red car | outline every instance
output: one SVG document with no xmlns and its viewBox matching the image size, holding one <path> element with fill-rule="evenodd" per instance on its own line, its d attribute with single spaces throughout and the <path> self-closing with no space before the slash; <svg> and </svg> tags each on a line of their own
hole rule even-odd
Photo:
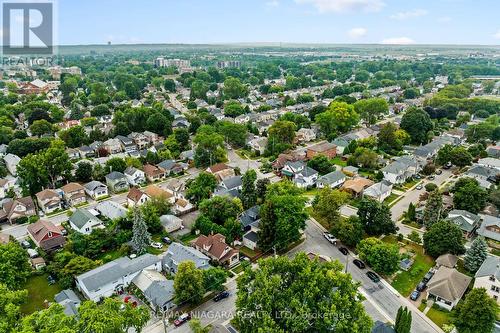
<svg viewBox="0 0 500 333">
<path fill-rule="evenodd" d="M 191 315 L 189 313 L 185 313 L 180 316 L 174 321 L 174 325 L 177 327 L 180 326 L 191 319 Z"/>
<path fill-rule="evenodd" d="M 126 296 L 124 299 L 124 303 L 128 303 L 129 301 L 129 299 L 130 301 L 132 297 L 130 296 Z"/>
</svg>

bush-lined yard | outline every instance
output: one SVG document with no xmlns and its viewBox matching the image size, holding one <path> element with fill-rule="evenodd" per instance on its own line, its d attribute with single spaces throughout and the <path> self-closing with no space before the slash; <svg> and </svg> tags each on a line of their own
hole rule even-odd
<svg viewBox="0 0 500 333">
<path fill-rule="evenodd" d="M 44 309 L 44 301 L 53 302 L 54 300 L 54 296 L 62 290 L 61 286 L 57 283 L 49 286 L 47 279 L 48 274 L 44 274 L 42 275 L 34 275 L 29 278 L 24 288 L 28 291 L 28 295 L 29 301 L 21 306 L 21 312 L 24 314 L 30 314 L 36 311 Z"/>
<path fill-rule="evenodd" d="M 432 306 L 426 314 L 435 324 L 442 328 L 443 328 L 443 325 L 448 324 L 451 322 L 451 313 L 443 309 L 438 308 L 437 306 Z"/>
</svg>

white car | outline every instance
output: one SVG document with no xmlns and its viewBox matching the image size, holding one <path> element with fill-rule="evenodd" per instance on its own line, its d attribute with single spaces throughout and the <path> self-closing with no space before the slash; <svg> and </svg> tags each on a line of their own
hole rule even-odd
<svg viewBox="0 0 500 333">
<path fill-rule="evenodd" d="M 160 249 L 164 247 L 163 246 L 161 243 L 157 242 L 154 242 L 150 244 L 151 246 L 152 247 L 156 249 Z"/>
<path fill-rule="evenodd" d="M 326 233 L 325 231 L 324 236 L 331 244 L 336 244 L 337 240 L 334 236 L 327 232 Z"/>
</svg>

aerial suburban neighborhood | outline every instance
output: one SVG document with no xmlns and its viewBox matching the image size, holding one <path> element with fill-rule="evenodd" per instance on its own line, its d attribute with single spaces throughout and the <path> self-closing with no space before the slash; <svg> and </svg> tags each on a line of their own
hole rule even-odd
<svg viewBox="0 0 500 333">
<path fill-rule="evenodd" d="M 212 43 L 140 43 L 109 36 L 109 41 L 87 43 L 82 34 L 82 41 L 62 43 L 50 56 L 50 63 L 38 63 L 4 52 L 9 59 L 0 68 L 0 332 L 346 332 L 447 333 L 500 332 L 500 47 L 481 40 L 461 45 L 417 44 L 402 37 L 380 42 L 363 39 L 345 44 L 285 43 Z M 289 6 L 322 18 L 348 10 L 353 17 L 365 11 L 387 12 L 382 1 L 274 1 L 263 4 L 262 15 L 278 15 L 275 10 Z M 428 11 L 416 10 L 390 15 L 388 20 L 404 25 L 406 19 L 429 15 Z M 87 11 L 81 4 L 60 3 L 61 12 Z M 355 28 L 347 34 L 353 38 L 365 38 L 366 28 Z M 135 0 L 123 5 L 126 11 L 135 11 Z M 301 28 L 313 35 L 315 28 L 306 24 Z"/>
</svg>

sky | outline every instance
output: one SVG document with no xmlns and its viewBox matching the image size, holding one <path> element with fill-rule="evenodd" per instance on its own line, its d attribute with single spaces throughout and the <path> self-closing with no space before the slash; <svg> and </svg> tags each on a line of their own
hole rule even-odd
<svg viewBox="0 0 500 333">
<path fill-rule="evenodd" d="M 109 41 L 114 44 L 157 43 L 174 43 L 197 44 L 277 42 L 290 43 L 326 43 L 429 44 L 471 44 L 500 45 L 500 0 L 57 0 L 57 45 L 103 44 Z"/>
</svg>

